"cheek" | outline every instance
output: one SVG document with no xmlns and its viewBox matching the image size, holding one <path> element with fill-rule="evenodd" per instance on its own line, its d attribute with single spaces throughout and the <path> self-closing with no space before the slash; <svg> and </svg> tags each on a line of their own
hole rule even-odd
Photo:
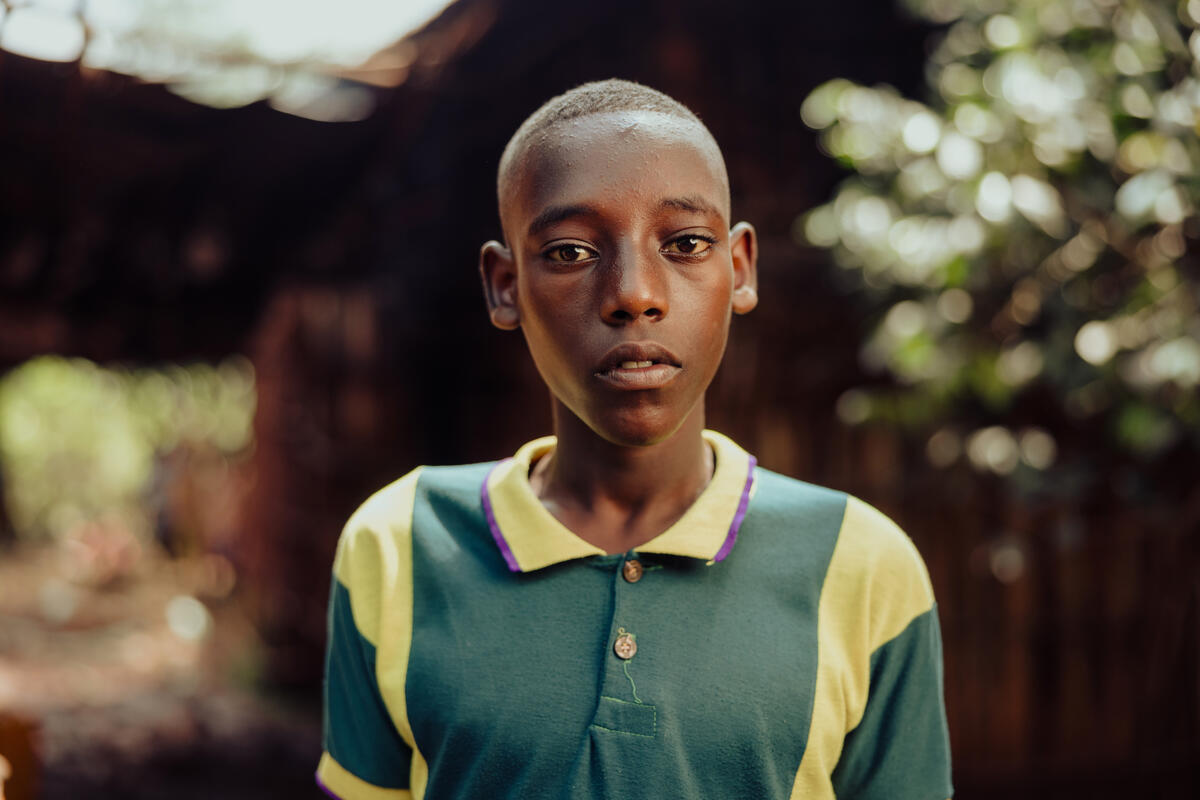
<svg viewBox="0 0 1200 800">
<path fill-rule="evenodd" d="M 572 291 L 562 291 L 562 287 L 538 285 L 537 287 L 525 286 L 519 295 L 518 303 L 523 326 L 527 331 L 527 336 L 533 337 L 540 345 L 554 347 L 555 343 L 564 341 L 563 334 L 573 328 L 577 312 L 572 307 Z"/>
<path fill-rule="evenodd" d="M 728 336 L 732 314 L 731 297 L 728 292 L 723 292 L 718 288 L 711 294 L 695 298 L 695 304 L 691 306 L 687 327 L 693 338 L 693 348 L 699 362 L 706 364 L 703 370 L 706 377 L 711 378 L 722 360 Z"/>
<path fill-rule="evenodd" d="M 727 312 L 712 322 L 708 332 L 708 339 L 705 346 L 706 350 L 711 354 L 709 373 L 715 372 L 723 358 L 728 337 L 730 316 Z"/>
<path fill-rule="evenodd" d="M 543 378 L 550 387 L 556 389 L 562 375 L 572 372 L 572 342 L 578 341 L 580 336 L 578 319 L 580 311 L 576 308 L 578 293 L 570 291 L 569 287 L 541 282 L 535 287 L 528 284 L 522 286 L 518 296 L 522 332 L 533 360 Z"/>
<path fill-rule="evenodd" d="M 697 334 L 723 339 L 727 333 L 732 313 L 732 279 L 724 275 L 687 286 L 678 296 L 683 300 L 682 308 L 676 308 L 689 318 L 689 327 L 694 328 Z"/>
</svg>

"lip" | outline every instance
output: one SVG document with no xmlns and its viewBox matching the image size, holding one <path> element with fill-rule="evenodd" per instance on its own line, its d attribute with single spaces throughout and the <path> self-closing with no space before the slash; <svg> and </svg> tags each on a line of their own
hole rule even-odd
<svg viewBox="0 0 1200 800">
<path fill-rule="evenodd" d="M 607 351 L 594 374 L 598 378 L 617 389 L 636 390 L 664 388 L 682 369 L 680 361 L 670 350 L 655 342 L 622 343 Z M 629 362 L 651 362 L 648 366 L 622 367 Z"/>
</svg>

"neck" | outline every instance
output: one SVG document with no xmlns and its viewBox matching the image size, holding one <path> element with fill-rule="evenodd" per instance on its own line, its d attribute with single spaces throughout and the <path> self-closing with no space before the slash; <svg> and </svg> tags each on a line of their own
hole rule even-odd
<svg viewBox="0 0 1200 800">
<path fill-rule="evenodd" d="M 698 497 L 713 475 L 713 453 L 703 439 L 704 410 L 701 402 L 672 436 L 654 444 L 639 446 L 618 445 L 603 439 L 555 400 L 553 425 L 559 441 L 553 455 L 535 465 L 530 483 L 550 512 L 579 536 L 609 552 L 621 552 L 644 543 L 675 523 Z"/>
</svg>

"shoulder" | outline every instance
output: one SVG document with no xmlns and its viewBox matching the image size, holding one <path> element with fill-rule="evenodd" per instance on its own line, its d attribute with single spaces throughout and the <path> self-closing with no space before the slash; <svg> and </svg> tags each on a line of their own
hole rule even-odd
<svg viewBox="0 0 1200 800">
<path fill-rule="evenodd" d="M 928 602 L 932 602 L 932 589 L 924 563 L 911 538 L 891 519 L 874 507 L 853 496 L 847 496 L 845 513 L 839 538 L 839 548 L 844 549 L 849 560 L 874 582 L 890 585 L 912 585 L 912 589 L 923 595 Z"/>
<path fill-rule="evenodd" d="M 925 565 L 910 537 L 890 518 L 866 502 L 844 492 L 811 484 L 760 468 L 756 472 L 755 497 L 756 511 L 790 528 L 801 527 L 811 531 L 824 531 L 830 552 L 822 593 L 822 605 L 839 617 L 857 620 L 866 627 L 861 631 L 876 647 L 898 633 L 913 619 L 934 607 L 934 596 Z"/>
<path fill-rule="evenodd" d="M 786 476 L 761 467 L 755 467 L 754 480 L 751 490 L 751 504 L 756 516 L 765 517 L 790 528 L 803 527 L 813 528 L 818 523 L 821 529 L 836 532 L 843 518 L 848 497 L 844 492 L 819 486 Z"/>
<path fill-rule="evenodd" d="M 851 572 L 857 581 L 864 583 L 913 584 L 915 589 L 923 589 L 932 602 L 932 593 L 924 563 L 909 536 L 891 519 L 874 507 L 852 495 L 785 476 L 760 467 L 756 469 L 752 497 L 756 512 L 786 520 L 791 524 L 809 524 L 817 517 L 836 535 L 835 552 L 839 568 Z"/>
<path fill-rule="evenodd" d="M 418 468 L 371 495 L 349 518 L 340 535 L 333 566 L 334 594 L 347 597 L 356 629 L 372 644 L 378 644 L 382 601 L 409 570 L 412 511 L 417 483 L 423 468 Z"/>
<path fill-rule="evenodd" d="M 411 587 L 414 509 L 422 496 L 456 481 L 462 483 L 464 474 L 470 482 L 482 465 L 469 465 L 461 467 L 419 467 L 375 492 L 352 513 L 341 532 L 333 565 L 334 588 L 347 594 L 357 628 L 371 642 L 377 641 L 381 623 L 381 614 L 387 600 Z"/>
<path fill-rule="evenodd" d="M 343 528 L 339 541 L 334 564 L 335 574 L 347 584 L 361 570 L 356 568 L 387 558 L 389 552 L 410 536 L 412 512 L 417 483 L 425 467 L 419 467 L 374 493 L 355 510 Z"/>
<path fill-rule="evenodd" d="M 375 492 L 354 511 L 341 532 L 334 564 L 334 573 L 347 584 L 370 578 L 382 570 L 385 574 L 411 545 L 414 509 L 422 500 L 451 501 L 464 505 L 477 505 L 483 479 L 496 462 L 450 466 L 421 466 Z"/>
<path fill-rule="evenodd" d="M 481 480 L 496 463 L 495 462 L 449 466 L 420 466 L 374 493 L 355 510 L 343 528 L 338 550 L 338 559 L 344 558 L 359 550 L 368 551 L 389 547 L 410 538 L 414 506 L 419 498 L 431 494 L 439 495 L 460 490 L 471 492 L 476 498 L 482 485 Z"/>
<path fill-rule="evenodd" d="M 871 648 L 879 647 L 899 634 L 915 619 L 932 610 L 935 604 L 933 591 L 925 564 L 909 536 L 893 521 L 874 507 L 852 496 L 847 496 L 844 516 L 826 581 L 832 598 L 858 610 L 867 626 L 866 634 Z"/>
</svg>

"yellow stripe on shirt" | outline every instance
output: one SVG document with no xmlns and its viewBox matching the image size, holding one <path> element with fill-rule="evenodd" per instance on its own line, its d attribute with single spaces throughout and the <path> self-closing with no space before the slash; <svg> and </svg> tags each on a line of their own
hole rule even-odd
<svg viewBox="0 0 1200 800">
<path fill-rule="evenodd" d="M 845 736 L 860 723 L 867 704 L 870 684 L 870 654 L 903 631 L 913 619 L 933 607 L 933 593 L 924 564 L 908 536 L 881 512 L 850 496 L 822 589 L 818 617 L 818 662 L 813 712 L 807 745 L 791 793 L 793 799 L 822 800 L 835 797 L 830 777 L 840 757 Z"/>
<path fill-rule="evenodd" d="M 321 756 L 317 771 L 317 777 L 320 784 L 328 792 L 343 800 L 412 800 L 413 795 L 408 789 L 392 789 L 378 787 L 364 781 L 338 764 L 327 752 Z"/>
<path fill-rule="evenodd" d="M 413 751 L 410 777 L 411 797 L 423 798 L 428 776 L 427 763 L 416 744 L 408 717 L 405 690 L 413 627 L 412 522 L 416 488 L 421 471 L 419 467 L 378 492 L 366 501 L 347 523 L 334 564 L 335 575 L 347 586 L 352 586 L 351 605 L 356 625 L 363 636 L 377 648 L 376 672 L 381 694 L 399 734 Z"/>
</svg>

